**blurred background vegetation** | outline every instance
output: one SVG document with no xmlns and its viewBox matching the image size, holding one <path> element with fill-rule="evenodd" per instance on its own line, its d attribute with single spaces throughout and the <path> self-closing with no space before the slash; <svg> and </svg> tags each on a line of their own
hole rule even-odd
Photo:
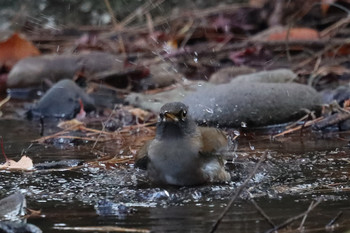
<svg viewBox="0 0 350 233">
<path fill-rule="evenodd" d="M 57 27 L 75 27 L 85 25 L 107 25 L 113 22 L 106 5 L 106 1 L 84 0 L 38 0 L 34 1 L 30 0 L 2 0 L 0 3 L 0 30 L 13 29 L 19 29 L 25 27 L 38 28 L 49 28 L 53 29 Z M 204 8 L 221 4 L 234 3 L 241 3 L 245 0 L 227 0 L 221 1 L 199 0 L 166 0 L 161 5 L 156 7 L 150 12 L 153 17 L 162 16 L 166 16 L 170 14 L 174 14 L 182 9 L 196 9 Z M 130 0 L 108 0 L 115 17 L 118 22 L 133 12 L 137 13 L 137 9 L 143 5 L 149 3 L 155 3 L 158 1 Z M 144 22 L 144 17 L 139 17 L 133 24 Z"/>
</svg>

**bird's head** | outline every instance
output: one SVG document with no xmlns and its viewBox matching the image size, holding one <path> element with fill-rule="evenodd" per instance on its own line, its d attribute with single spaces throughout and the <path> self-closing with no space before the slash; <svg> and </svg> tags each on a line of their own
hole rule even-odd
<svg viewBox="0 0 350 233">
<path fill-rule="evenodd" d="M 186 135 L 189 135 L 195 131 L 196 125 L 194 121 L 190 117 L 188 114 L 188 106 L 180 102 L 173 102 L 165 104 L 161 107 L 157 127 L 157 135 L 156 135 L 159 139 L 170 138 L 175 138 L 182 137 Z"/>
</svg>

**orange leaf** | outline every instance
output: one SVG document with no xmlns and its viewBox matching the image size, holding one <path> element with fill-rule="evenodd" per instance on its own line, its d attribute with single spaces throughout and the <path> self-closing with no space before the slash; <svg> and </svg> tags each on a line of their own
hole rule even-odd
<svg viewBox="0 0 350 233">
<path fill-rule="evenodd" d="M 345 44 L 343 45 L 338 48 L 331 51 L 326 54 L 329 56 L 345 56 L 350 54 L 350 46 L 349 44 Z"/>
<path fill-rule="evenodd" d="M 325 15 L 326 15 L 331 4 L 332 4 L 337 0 L 321 0 L 321 6 L 322 14 Z"/>
<path fill-rule="evenodd" d="M 13 65 L 19 60 L 26 57 L 39 55 L 40 53 L 38 49 L 29 41 L 26 40 L 16 33 L 15 33 L 5 41 L 0 42 L 0 64 L 6 63 L 8 65 Z"/>
<path fill-rule="evenodd" d="M 319 39 L 319 35 L 318 31 L 315 30 L 310 28 L 291 28 L 288 33 L 288 29 L 284 29 L 283 31 L 278 31 L 280 32 L 273 33 L 268 36 L 268 40 L 277 41 L 283 41 L 288 39 L 289 41 L 296 40 L 317 40 Z"/>
</svg>

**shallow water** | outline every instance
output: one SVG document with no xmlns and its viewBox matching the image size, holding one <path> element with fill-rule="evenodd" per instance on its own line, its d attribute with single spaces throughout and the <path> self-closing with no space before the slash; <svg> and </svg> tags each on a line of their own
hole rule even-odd
<svg viewBox="0 0 350 233">
<path fill-rule="evenodd" d="M 179 188 L 171 187 L 154 187 L 148 183 L 145 172 L 134 168 L 127 164 L 112 169 L 94 168 L 88 166 L 70 171 L 44 171 L 18 172 L 0 171 L 0 199 L 19 190 L 26 195 L 28 208 L 37 210 L 41 209 L 41 217 L 31 217 L 27 221 L 36 225 L 46 232 L 63 232 L 57 227 L 94 226 L 113 226 L 146 229 L 158 232 L 207 232 L 223 210 L 237 188 L 250 173 L 265 150 L 270 152 L 267 160 L 261 167 L 248 186 L 249 195 L 245 192 L 235 203 L 224 218 L 217 232 L 264 232 L 272 228 L 249 200 L 249 196 L 254 199 L 276 225 L 306 210 L 312 201 L 322 196 L 325 200 L 309 214 L 304 225 L 306 230 L 314 232 L 325 232 L 325 225 L 342 210 L 344 215 L 336 222 L 335 233 L 350 229 L 349 179 L 350 163 L 348 142 L 349 134 L 330 133 L 326 134 L 305 132 L 303 136 L 297 133 L 292 136 L 281 137 L 274 140 L 264 134 L 242 133 L 238 140 L 238 150 L 228 154 L 235 159 L 233 164 L 228 164 L 233 178 L 231 183 Z M 76 159 L 83 161 L 96 159 L 96 154 L 91 152 L 92 143 L 82 142 L 78 145 L 70 144 L 32 144 L 31 141 L 40 137 L 40 122 L 17 120 L 0 120 L 0 133 L 4 138 L 4 148 L 8 157 L 14 159 L 19 159 L 21 154 L 25 154 L 32 158 L 35 164 L 46 162 Z M 123 149 L 116 143 L 110 142 L 105 147 L 101 145 L 100 150 L 105 149 L 106 153 L 118 154 Z M 52 125 L 45 127 L 46 136 L 55 132 L 57 128 Z M 295 230 L 300 225 L 300 219 L 286 229 Z M 127 149 L 121 155 L 128 155 Z"/>
</svg>

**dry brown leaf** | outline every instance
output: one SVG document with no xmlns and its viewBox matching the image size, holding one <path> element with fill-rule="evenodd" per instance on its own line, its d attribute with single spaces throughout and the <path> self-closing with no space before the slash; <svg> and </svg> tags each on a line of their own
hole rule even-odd
<svg viewBox="0 0 350 233">
<path fill-rule="evenodd" d="M 283 41 L 287 40 L 291 41 L 296 40 L 317 40 L 320 38 L 319 33 L 317 30 L 309 28 L 292 28 L 288 30 L 287 28 L 283 30 L 273 33 L 268 36 L 268 40 L 273 41 Z"/>
<path fill-rule="evenodd" d="M 33 169 L 33 164 L 32 159 L 24 155 L 25 156 L 22 156 L 20 160 L 17 162 L 13 160 L 7 160 L 4 164 L 0 164 L 0 169 L 18 170 L 28 170 Z"/>
<path fill-rule="evenodd" d="M 20 34 L 15 33 L 5 41 L 1 42 L 0 45 L 0 63 L 5 63 L 8 65 L 13 65 L 18 61 L 21 59 L 26 57 L 40 55 L 39 51 L 31 42 L 26 40 L 19 35 Z"/>
<path fill-rule="evenodd" d="M 138 117 L 140 120 L 144 121 L 150 114 L 150 112 L 144 110 L 139 108 L 133 108 L 129 110 L 130 113 L 136 117 Z"/>
<path fill-rule="evenodd" d="M 348 74 L 350 73 L 350 69 L 347 68 L 343 66 L 336 65 L 334 66 L 323 66 L 319 68 L 316 72 L 316 75 L 319 76 L 325 76 L 329 74 L 341 75 Z"/>
<path fill-rule="evenodd" d="M 343 104 L 343 108 L 349 108 L 350 106 L 350 99 L 346 99 L 348 100 L 345 100 Z"/>
<path fill-rule="evenodd" d="M 25 218 L 34 217 L 41 217 L 41 210 L 35 210 L 27 208 L 26 207 L 27 212 L 27 216 L 26 214 Z"/>
<path fill-rule="evenodd" d="M 1 108 L 1 107 L 9 101 L 11 97 L 9 96 L 6 97 L 6 98 L 0 101 L 0 110 Z M 0 117 L 1 117 L 3 113 L 0 111 Z"/>
<path fill-rule="evenodd" d="M 76 119 L 71 119 L 73 120 L 64 121 L 59 123 L 58 126 L 59 128 L 63 129 L 67 129 L 74 130 L 78 129 L 82 126 L 84 126 L 84 123 Z"/>
</svg>

